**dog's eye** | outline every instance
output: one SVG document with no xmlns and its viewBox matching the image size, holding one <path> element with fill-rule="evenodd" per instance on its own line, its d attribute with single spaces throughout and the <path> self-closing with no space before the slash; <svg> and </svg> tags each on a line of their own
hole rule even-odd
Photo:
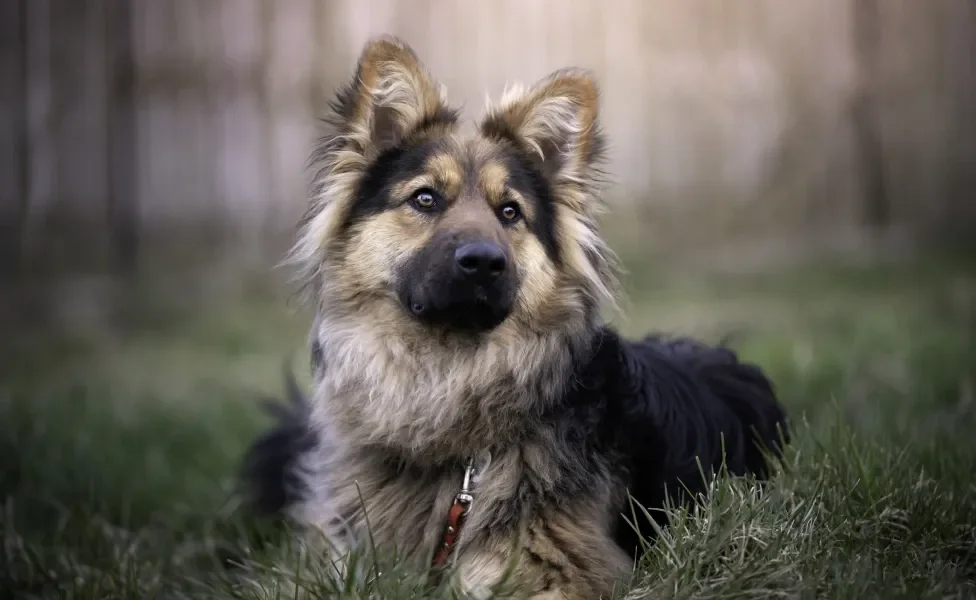
<svg viewBox="0 0 976 600">
<path fill-rule="evenodd" d="M 410 203 L 415 209 L 426 212 L 434 210 L 438 207 L 438 199 L 436 195 L 432 190 L 426 189 L 420 189 L 414 193 L 410 199 Z"/>
<path fill-rule="evenodd" d="M 516 203 L 512 202 L 504 205 L 500 208 L 499 213 L 500 216 L 503 221 L 509 223 L 513 223 L 520 218 L 521 214 L 519 207 Z"/>
</svg>

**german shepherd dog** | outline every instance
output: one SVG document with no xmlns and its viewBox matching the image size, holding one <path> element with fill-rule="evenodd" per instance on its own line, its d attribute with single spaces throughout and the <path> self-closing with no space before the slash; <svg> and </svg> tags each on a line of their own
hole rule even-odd
<svg viewBox="0 0 976 600">
<path fill-rule="evenodd" d="M 244 468 L 257 507 L 282 514 L 325 538 L 339 554 L 357 548 L 397 548 L 399 556 L 437 574 L 448 563 L 456 589 L 484 598 L 509 569 L 529 598 L 592 599 L 605 596 L 632 568 L 641 544 L 634 526 L 653 531 L 631 500 L 653 511 L 671 498 L 697 498 L 714 470 L 766 479 L 787 438 L 785 413 L 764 373 L 727 350 L 684 338 L 651 337 L 629 342 L 603 321 L 600 311 L 618 295 L 616 259 L 599 233 L 603 147 L 598 120 L 598 86 L 588 71 L 560 69 L 529 88 L 514 87 L 467 133 L 443 91 L 407 44 L 385 36 L 365 44 L 353 79 L 331 103 L 330 132 L 313 155 L 319 166 L 316 185 L 292 255 L 317 311 L 310 336 L 314 368 L 314 391 L 282 416 L 281 423 L 252 446 Z"/>
</svg>

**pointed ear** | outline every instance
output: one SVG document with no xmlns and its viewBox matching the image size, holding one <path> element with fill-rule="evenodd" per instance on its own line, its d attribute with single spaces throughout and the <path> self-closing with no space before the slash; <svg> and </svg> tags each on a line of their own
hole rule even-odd
<svg viewBox="0 0 976 600">
<path fill-rule="evenodd" d="M 410 47 L 395 37 L 381 37 L 367 42 L 360 56 L 354 80 L 337 98 L 335 109 L 338 117 L 343 121 L 347 132 L 347 140 L 356 142 L 365 155 L 372 150 L 379 152 L 400 143 L 404 138 L 421 127 L 438 123 L 453 124 L 457 119 L 457 111 L 448 107 L 444 88 L 435 81 Z"/>
<path fill-rule="evenodd" d="M 509 139 L 534 156 L 540 171 L 556 185 L 573 182 L 587 184 L 596 175 L 595 169 L 602 158 L 603 142 L 598 123 L 598 87 L 590 72 L 580 69 L 563 69 L 553 73 L 527 90 L 517 87 L 506 92 L 498 106 L 490 109 L 481 124 L 481 131 L 486 135 Z"/>
<path fill-rule="evenodd" d="M 555 215 L 557 235 L 567 269 L 576 273 L 585 292 L 596 301 L 613 300 L 617 286 L 615 274 L 616 264 L 615 257 L 598 231 L 596 217 L 606 207 L 597 187 L 605 181 L 601 167 L 604 145 L 598 122 L 598 87 L 594 78 L 587 70 L 571 68 L 556 71 L 527 90 L 517 87 L 506 92 L 497 107 L 491 107 L 479 126 L 483 135 L 511 142 L 531 157 L 536 166 L 549 183 L 556 206 Z"/>
<path fill-rule="evenodd" d="M 356 187 L 364 172 L 383 151 L 395 146 L 414 133 L 430 128 L 456 126 L 459 113 L 447 105 L 443 88 L 433 79 L 412 50 L 404 42 L 392 37 L 383 37 L 370 40 L 361 52 L 353 79 L 338 92 L 325 119 L 330 128 L 310 156 L 316 172 L 308 208 L 301 222 L 298 238 L 289 255 L 289 262 L 299 267 L 299 279 L 309 286 L 319 278 L 325 250 L 343 223 L 356 197 Z"/>
</svg>

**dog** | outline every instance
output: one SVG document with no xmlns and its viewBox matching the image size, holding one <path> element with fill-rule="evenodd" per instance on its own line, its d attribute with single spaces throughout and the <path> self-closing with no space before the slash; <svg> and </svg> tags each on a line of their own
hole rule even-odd
<svg viewBox="0 0 976 600">
<path fill-rule="evenodd" d="M 451 565 L 453 586 L 475 597 L 484 597 L 509 574 L 529 598 L 573 599 L 605 598 L 632 570 L 641 548 L 639 535 L 652 532 L 646 517 L 670 500 L 696 499 L 717 470 L 766 480 L 788 441 L 787 415 L 765 373 L 728 349 L 685 338 L 654 335 L 627 341 L 600 316 L 619 297 L 619 264 L 598 229 L 605 178 L 598 86 L 588 70 L 562 68 L 528 88 L 511 86 L 470 132 L 463 130 L 458 111 L 409 45 L 394 37 L 379 37 L 364 45 L 353 79 L 337 93 L 326 120 L 329 130 L 312 156 L 318 168 L 309 206 L 289 257 L 316 312 L 309 335 L 315 386 L 307 399 L 295 388 L 277 426 L 252 445 L 243 465 L 252 500 L 259 511 L 281 515 L 322 537 L 339 557 L 352 549 L 396 548 L 400 558 L 434 574 Z M 632 510 L 634 501 L 650 511 Z"/>
</svg>

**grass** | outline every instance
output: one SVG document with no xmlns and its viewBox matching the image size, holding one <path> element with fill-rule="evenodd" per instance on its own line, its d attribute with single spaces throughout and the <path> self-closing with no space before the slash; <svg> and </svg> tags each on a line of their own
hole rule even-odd
<svg viewBox="0 0 976 600">
<path fill-rule="evenodd" d="M 868 267 L 819 266 L 766 275 L 680 277 L 642 270 L 628 280 L 630 298 L 619 326 L 632 335 L 652 328 L 691 333 L 713 340 L 730 332 L 742 354 L 769 370 L 798 428 L 785 471 L 763 492 L 741 480 L 716 482 L 708 505 L 695 511 L 673 511 L 674 524 L 650 545 L 627 598 L 976 598 L 976 273 L 969 264 L 930 259 L 909 264 Z M 0 597 L 83 598 L 277 597 L 274 582 L 296 576 L 317 579 L 322 597 L 425 598 L 421 581 L 405 566 L 388 561 L 347 582 L 329 582 L 322 557 L 302 557 L 281 533 L 239 515 L 232 480 L 243 449 L 266 423 L 255 401 L 259 394 L 280 391 L 282 361 L 292 355 L 302 377 L 306 318 L 272 296 L 253 295 L 206 310 L 163 314 L 134 312 L 87 335 L 31 329 L 28 335 L 9 335 L 0 359 Z"/>
</svg>

